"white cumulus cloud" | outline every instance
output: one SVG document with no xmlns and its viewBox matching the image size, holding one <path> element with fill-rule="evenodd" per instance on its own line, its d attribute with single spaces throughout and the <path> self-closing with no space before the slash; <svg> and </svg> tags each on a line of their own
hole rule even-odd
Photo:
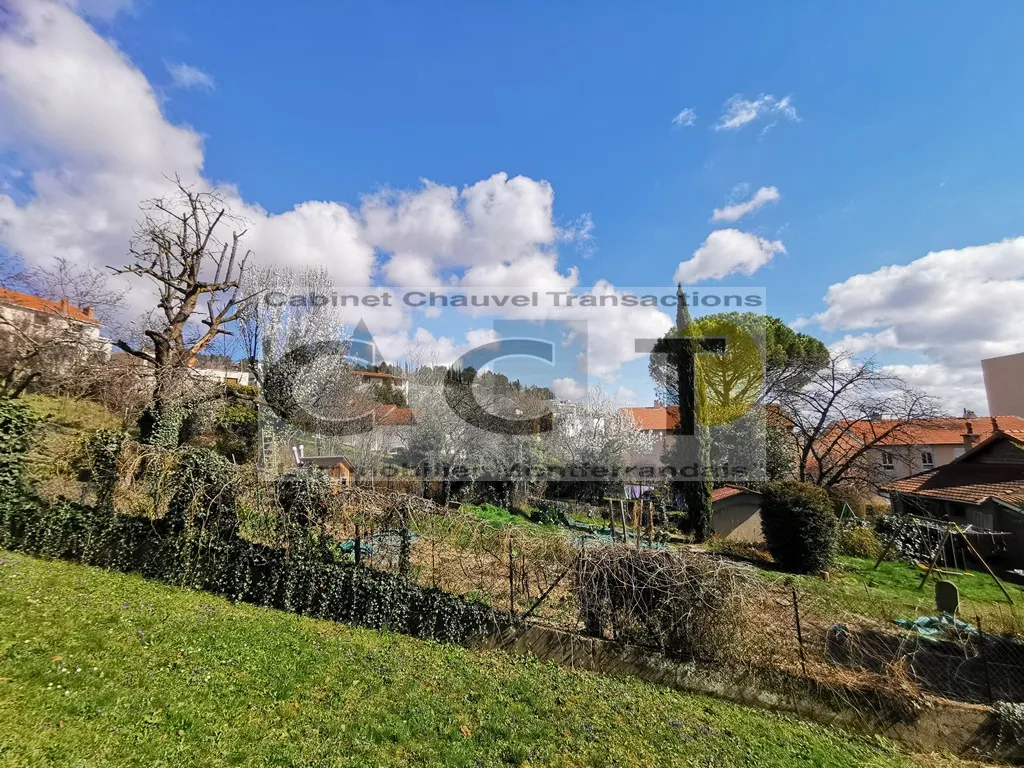
<svg viewBox="0 0 1024 768">
<path fill-rule="evenodd" d="M 417 189 L 380 191 L 363 197 L 354 205 L 328 200 L 299 202 L 282 212 L 269 212 L 228 184 L 216 185 L 205 177 L 203 141 L 194 129 L 168 121 L 150 81 L 111 41 L 98 34 L 71 6 L 49 0 L 7 0 L 10 10 L 0 32 L 0 151 L 18 158 L 21 166 L 10 171 L 31 181 L 30 197 L 0 187 L 0 243 L 29 263 L 44 264 L 58 256 L 96 267 L 124 264 L 140 201 L 170 193 L 167 177 L 176 175 L 199 190 L 216 189 L 246 221 L 246 243 L 254 252 L 255 263 L 292 267 L 325 266 L 339 287 L 369 287 L 383 279 L 399 287 L 450 286 L 569 292 L 577 289 L 578 271 L 559 262 L 558 245 L 588 246 L 594 225 L 586 213 L 561 228 L 554 217 L 554 191 L 549 182 L 500 172 L 458 188 L 424 180 Z M 668 326 L 663 312 L 620 309 L 603 313 L 600 319 L 615 333 L 598 339 L 593 360 L 597 371 L 612 377 L 619 362 L 633 357 L 632 337 L 651 337 Z M 406 350 L 433 341 L 447 358 L 464 344 L 418 333 L 409 311 L 389 313 L 385 328 L 375 328 L 392 350 Z M 137 310 L 153 305 L 147 291 L 139 289 L 129 295 Z M 562 318 L 582 323 L 580 316 Z"/>
<path fill-rule="evenodd" d="M 967 390 L 973 392 L 974 401 L 963 404 L 980 411 L 985 401 L 981 386 L 980 359 L 1024 351 L 1024 236 L 983 245 L 932 252 L 907 264 L 886 266 L 870 273 L 856 275 L 829 287 L 824 299 L 827 308 L 810 319 L 826 330 L 848 332 L 846 342 L 864 351 L 912 350 L 929 361 L 906 370 L 924 382 L 926 391 L 952 398 L 963 399 Z"/>
<path fill-rule="evenodd" d="M 567 377 L 555 378 L 551 388 L 557 398 L 572 401 L 580 401 L 584 399 L 587 393 L 587 387 L 581 382 L 573 378 Z"/>
<path fill-rule="evenodd" d="M 689 127 L 695 125 L 697 118 L 697 114 L 693 108 L 688 107 L 681 110 L 676 116 L 672 118 L 672 123 L 676 128 Z"/>
<path fill-rule="evenodd" d="M 165 65 L 174 85 L 178 87 L 211 91 L 215 90 L 215 83 L 213 77 L 197 67 L 184 63 L 166 63 Z"/>
<path fill-rule="evenodd" d="M 686 284 L 708 279 L 720 279 L 732 274 L 750 275 L 766 264 L 778 253 L 786 253 L 785 247 L 781 241 L 772 241 L 735 229 L 714 230 L 695 252 L 692 258 L 679 264 L 673 280 Z"/>
</svg>

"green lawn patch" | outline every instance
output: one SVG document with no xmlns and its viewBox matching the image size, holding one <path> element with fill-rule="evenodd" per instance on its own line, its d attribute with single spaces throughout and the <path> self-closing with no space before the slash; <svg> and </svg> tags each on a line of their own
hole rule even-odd
<svg viewBox="0 0 1024 768">
<path fill-rule="evenodd" d="M 285 765 L 390 766 L 668 766 L 895 766 L 909 763 L 890 743 L 628 680 L 610 679 L 502 653 L 479 654 L 457 647 L 341 625 L 242 604 L 125 575 L 0 551 L 0 765 L 169 766 Z"/>
<path fill-rule="evenodd" d="M 47 495 L 60 495 L 77 499 L 82 494 L 72 464 L 81 453 L 82 442 L 87 436 L 100 430 L 118 428 L 121 421 L 103 406 L 92 401 L 39 395 L 26 395 L 19 399 L 25 403 L 38 418 L 40 423 L 34 435 L 33 443 L 27 455 L 27 469 L 29 477 L 41 484 Z"/>
<path fill-rule="evenodd" d="M 828 581 L 812 576 L 790 576 L 769 572 L 771 578 L 792 578 L 799 591 L 820 598 L 821 604 L 834 606 L 838 615 L 840 611 L 881 619 L 910 618 L 935 614 L 934 587 L 934 573 L 922 589 L 918 589 L 924 571 L 904 562 L 884 561 L 875 571 L 874 560 L 841 556 L 838 568 L 831 572 Z M 980 615 L 986 630 L 1019 633 L 1024 627 L 1024 588 L 1003 581 L 1015 604 L 1010 605 L 1000 589 L 988 574 L 982 571 L 965 571 L 970 575 L 942 577 L 955 583 L 960 591 L 962 619 L 972 622 Z"/>
<path fill-rule="evenodd" d="M 460 512 L 472 515 L 497 527 L 503 527 L 509 525 L 533 526 L 537 525 L 525 517 L 511 512 L 504 508 L 488 503 L 479 505 L 463 504 L 460 508 Z"/>
<path fill-rule="evenodd" d="M 120 426 L 120 420 L 102 405 L 88 400 L 40 395 L 24 395 L 21 399 L 44 423 L 72 430 L 89 433 L 103 429 L 116 428 Z"/>
</svg>

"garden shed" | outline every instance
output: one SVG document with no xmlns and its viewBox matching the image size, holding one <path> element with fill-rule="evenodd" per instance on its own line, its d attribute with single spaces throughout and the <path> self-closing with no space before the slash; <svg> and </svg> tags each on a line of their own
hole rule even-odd
<svg viewBox="0 0 1024 768">
<path fill-rule="evenodd" d="M 712 490 L 712 526 L 716 535 L 728 539 L 751 542 L 763 542 L 760 512 L 761 494 L 741 486 L 728 485 Z"/>
<path fill-rule="evenodd" d="M 313 457 L 303 456 L 300 461 L 301 466 L 311 466 L 318 467 L 326 471 L 334 483 L 347 486 L 352 484 L 353 480 L 354 468 L 353 464 L 344 456 L 323 456 Z"/>
</svg>

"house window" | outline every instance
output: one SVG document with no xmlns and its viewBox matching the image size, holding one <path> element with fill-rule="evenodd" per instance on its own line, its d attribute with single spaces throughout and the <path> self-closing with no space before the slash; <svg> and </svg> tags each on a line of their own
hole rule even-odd
<svg viewBox="0 0 1024 768">
<path fill-rule="evenodd" d="M 933 455 L 931 451 L 923 451 L 921 454 L 922 463 L 925 469 L 930 469 L 934 467 Z"/>
<path fill-rule="evenodd" d="M 886 470 L 890 470 L 894 469 L 895 463 L 895 458 L 893 453 L 883 451 L 882 453 L 881 460 L 882 468 Z"/>
</svg>

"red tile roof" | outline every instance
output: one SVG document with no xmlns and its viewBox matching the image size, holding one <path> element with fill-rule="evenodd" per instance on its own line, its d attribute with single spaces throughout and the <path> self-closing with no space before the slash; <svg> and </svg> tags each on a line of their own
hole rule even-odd
<svg viewBox="0 0 1024 768">
<path fill-rule="evenodd" d="M 678 406 L 655 406 L 653 407 L 626 407 L 621 410 L 633 418 L 640 430 L 661 430 L 666 431 L 674 429 L 678 424 Z M 765 409 L 766 421 L 767 425 L 773 427 L 792 428 L 793 422 L 781 407 L 771 404 Z"/>
<path fill-rule="evenodd" d="M 403 408 L 392 405 L 378 405 L 375 409 L 375 418 L 377 426 L 403 426 L 413 424 L 415 419 L 413 411 L 409 408 Z"/>
<path fill-rule="evenodd" d="M 81 308 L 69 304 L 65 298 L 60 301 L 53 301 L 36 296 L 6 289 L 0 287 L 0 304 L 4 304 L 34 311 L 63 316 L 76 321 L 96 325 L 100 324 L 95 316 L 91 307 Z"/>
<path fill-rule="evenodd" d="M 1024 464 L 1009 464 L 987 463 L 973 460 L 981 451 L 981 445 L 946 465 L 886 484 L 882 490 L 910 495 L 980 504 L 992 498 L 1024 511 Z M 1014 431 L 992 435 L 985 443 L 986 446 L 1001 439 L 1008 439 L 1024 450 L 1024 433 Z"/>
<path fill-rule="evenodd" d="M 621 410 L 632 417 L 640 430 L 670 430 L 676 427 L 679 419 L 678 412 L 678 407 L 628 407 Z"/>
<path fill-rule="evenodd" d="M 368 378 L 390 379 L 396 381 L 404 381 L 404 377 L 400 376 L 396 376 L 392 374 L 383 372 L 374 372 L 357 370 L 353 373 L 359 377 Z"/>
<path fill-rule="evenodd" d="M 979 504 L 994 498 L 1016 507 L 1024 509 L 1024 467 L 1011 465 L 960 464 L 948 464 L 930 471 L 896 481 L 885 486 L 884 490 L 900 493 Z"/>
<path fill-rule="evenodd" d="M 1024 430 L 1024 418 L 1017 416 L 997 416 L 993 427 L 993 417 L 977 417 L 972 419 L 954 418 L 943 418 L 923 419 L 901 425 L 899 421 L 885 420 L 839 422 L 837 426 L 844 428 L 861 442 L 886 446 L 960 445 L 963 441 L 963 436 L 969 423 L 974 434 L 984 439 L 992 435 L 995 430 L 1010 431 Z"/>
<path fill-rule="evenodd" d="M 711 494 L 711 501 L 714 503 L 730 497 L 744 493 L 750 493 L 757 494 L 757 492 L 747 488 L 739 486 L 726 485 L 720 488 L 714 489 Z"/>
</svg>

